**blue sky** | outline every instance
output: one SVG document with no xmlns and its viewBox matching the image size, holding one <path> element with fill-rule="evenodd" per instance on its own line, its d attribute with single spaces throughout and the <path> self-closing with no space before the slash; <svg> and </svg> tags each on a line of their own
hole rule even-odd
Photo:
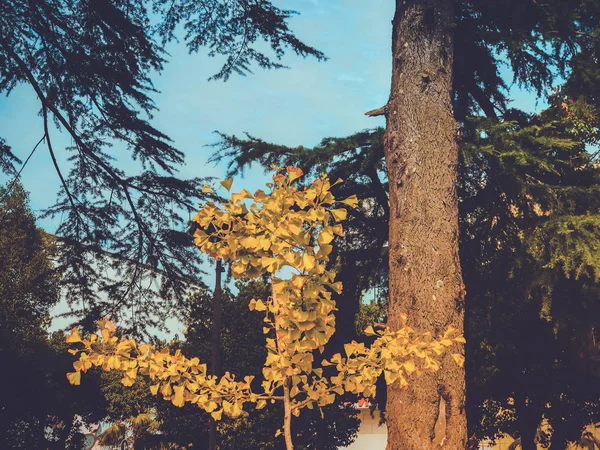
<svg viewBox="0 0 600 450">
<path fill-rule="evenodd" d="M 291 26 L 304 41 L 324 52 L 330 59 L 324 62 L 287 55 L 283 61 L 290 69 L 266 71 L 258 68 L 248 77 L 233 75 L 227 82 L 206 80 L 221 68 L 222 59 L 206 57 L 203 53 L 189 55 L 184 45 L 175 44 L 168 46 L 169 62 L 162 74 L 157 74 L 153 80 L 159 92 L 153 97 L 159 109 L 152 123 L 172 138 L 176 147 L 187 154 L 187 165 L 181 169 L 181 176 L 222 176 L 224 168 L 206 164 L 212 149 L 205 146 L 216 141 L 215 129 L 230 134 L 248 133 L 270 141 L 288 145 L 315 146 L 323 137 L 347 135 L 363 129 L 385 124 L 382 118 L 367 118 L 363 113 L 385 104 L 389 92 L 392 2 L 368 2 L 353 0 L 295 0 L 275 1 L 278 6 L 299 10 L 302 14 L 291 19 Z M 0 134 L 23 160 L 43 134 L 41 120 L 38 116 L 39 104 L 31 88 L 19 85 L 8 98 L 0 97 Z M 32 208 L 39 210 L 52 204 L 60 184 L 45 147 L 41 145 L 22 174 L 23 183 L 31 193 Z M 57 131 L 52 134 L 59 160 L 64 160 L 67 152 L 63 149 L 71 143 L 65 134 Z M 261 170 L 253 170 L 245 174 L 253 188 L 265 180 Z M 46 219 L 40 224 L 52 232 L 59 219 L 53 221 Z M 7 178 L 0 175 L 0 183 L 5 183 Z"/>
<path fill-rule="evenodd" d="M 289 145 L 314 146 L 324 137 L 348 135 L 363 129 L 384 125 L 384 119 L 364 117 L 364 112 L 385 105 L 389 93 L 391 62 L 391 22 L 394 4 L 390 1 L 368 2 L 357 0 L 274 0 L 277 6 L 302 12 L 291 20 L 291 27 L 301 39 L 325 53 L 330 59 L 324 62 L 287 55 L 283 61 L 290 69 L 266 71 L 256 67 L 254 74 L 244 77 L 233 75 L 228 82 L 217 81 L 207 82 L 208 78 L 219 70 L 223 61 L 218 58 L 209 58 L 203 53 L 189 55 L 184 45 L 174 43 L 168 47 L 169 61 L 163 73 L 154 75 L 153 81 L 160 92 L 153 97 L 159 109 L 152 123 L 172 138 L 176 147 L 185 152 L 188 161 L 181 171 L 182 176 L 222 176 L 225 168 L 206 163 L 212 149 L 205 146 L 216 141 L 215 129 L 231 135 L 246 132 L 269 141 Z M 0 97 L 0 134 L 23 160 L 43 134 L 38 102 L 31 88 L 19 85 L 9 97 Z M 32 209 L 38 211 L 53 203 L 59 184 L 46 149 L 41 146 L 23 172 L 22 179 L 31 196 Z M 65 134 L 54 131 L 53 138 L 59 160 L 65 161 L 70 140 Z M 267 180 L 260 169 L 248 171 L 244 184 L 253 189 Z M 538 109 L 532 96 L 516 92 L 517 105 L 529 110 Z M 50 231 L 54 231 L 59 219 L 45 219 L 40 224 Z M 0 174 L 0 184 L 8 180 Z"/>
<path fill-rule="evenodd" d="M 385 105 L 389 94 L 391 70 L 391 22 L 394 11 L 394 1 L 337 0 L 275 0 L 274 4 L 283 8 L 298 10 L 302 13 L 291 20 L 290 25 L 300 39 L 322 51 L 330 58 L 325 62 L 288 55 L 283 61 L 290 69 L 267 71 L 257 68 L 252 76 L 242 77 L 234 75 L 225 83 L 221 81 L 206 81 L 222 67 L 223 59 L 206 57 L 203 53 L 189 55 L 183 43 L 168 46 L 169 61 L 164 71 L 152 78 L 159 92 L 153 97 L 159 109 L 152 123 L 172 138 L 176 147 L 185 152 L 188 161 L 181 171 L 183 177 L 208 176 L 222 177 L 226 168 L 206 163 L 213 149 L 205 146 L 216 141 L 215 130 L 230 134 L 248 133 L 272 142 L 293 146 L 314 146 L 324 137 L 348 135 L 363 129 L 385 125 L 384 118 L 367 118 L 364 112 Z M 24 160 L 43 133 L 38 100 L 28 86 L 18 86 L 9 97 L 0 97 L 0 134 L 12 147 L 15 154 Z M 59 187 L 59 182 L 45 147 L 41 145 L 22 174 L 23 185 L 31 192 L 31 206 L 37 212 L 53 203 Z M 259 188 L 267 179 L 260 168 L 246 172 L 246 181 L 237 181 L 233 187 Z M 64 148 L 72 143 L 65 134 L 53 131 L 53 141 L 58 158 L 64 164 L 68 154 Z M 540 107 L 532 96 L 514 89 L 515 105 L 531 111 Z M 41 220 L 40 225 L 53 233 L 61 218 Z M 7 177 L 0 174 L 0 183 L 7 183 Z"/>
</svg>

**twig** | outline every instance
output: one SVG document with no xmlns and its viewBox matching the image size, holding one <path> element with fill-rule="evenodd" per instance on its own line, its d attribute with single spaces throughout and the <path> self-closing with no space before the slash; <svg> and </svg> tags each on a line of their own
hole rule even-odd
<svg viewBox="0 0 600 450">
<path fill-rule="evenodd" d="M 34 147 L 20 169 L 11 182 L 8 187 L 6 192 L 0 201 L 1 202 L 3 202 L 10 194 L 17 180 L 20 176 L 22 172 L 38 147 L 44 139 L 46 137 L 46 133 L 42 137 Z"/>
</svg>

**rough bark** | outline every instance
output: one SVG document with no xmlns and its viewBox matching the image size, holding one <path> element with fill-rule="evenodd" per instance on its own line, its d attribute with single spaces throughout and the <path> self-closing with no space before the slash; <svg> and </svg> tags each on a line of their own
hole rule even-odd
<svg viewBox="0 0 600 450">
<path fill-rule="evenodd" d="M 399 314 L 407 312 L 409 325 L 419 332 L 441 333 L 450 325 L 463 330 L 464 290 L 458 252 L 458 209 L 456 188 L 458 159 L 457 133 L 459 128 L 454 118 L 451 104 L 454 12 L 452 0 L 397 0 L 393 26 L 393 64 L 390 100 L 385 108 L 387 123 L 384 140 L 390 190 L 389 261 L 390 307 L 388 324 L 395 330 L 400 326 Z M 419 378 L 412 378 L 408 390 L 401 390 L 397 384 L 388 387 L 387 413 L 388 429 L 388 450 L 465 449 L 467 438 L 465 409 L 465 382 L 464 371 L 448 355 L 443 358 L 441 370 L 435 374 L 426 373 Z"/>
<path fill-rule="evenodd" d="M 212 302 L 212 316 L 211 343 L 211 370 L 213 374 L 220 375 L 221 369 L 221 339 L 222 317 L 222 275 L 223 269 L 221 260 L 217 260 L 216 266 L 215 285 Z M 210 418 L 209 443 L 208 450 L 217 450 L 217 425 L 215 419 Z"/>
</svg>

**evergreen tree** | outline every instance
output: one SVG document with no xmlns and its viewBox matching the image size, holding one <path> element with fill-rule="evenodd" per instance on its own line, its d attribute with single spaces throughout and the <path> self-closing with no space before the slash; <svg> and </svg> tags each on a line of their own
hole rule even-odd
<svg viewBox="0 0 600 450">
<path fill-rule="evenodd" d="M 442 328 L 450 324 L 461 327 L 464 313 L 462 280 L 458 254 L 458 207 L 455 187 L 457 183 L 459 123 L 464 126 L 467 115 L 484 113 L 490 119 L 502 121 L 509 101 L 506 84 L 500 76 L 499 66 L 504 62 L 510 63 L 516 82 L 541 94 L 547 91 L 558 75 L 569 79 L 560 94 L 572 104 L 577 119 L 583 116 L 597 117 L 597 99 L 593 82 L 599 73 L 597 46 L 600 3 L 595 1 L 571 1 L 557 0 L 542 3 L 511 0 L 492 2 L 477 0 L 456 3 L 449 0 L 398 0 L 393 22 L 392 65 L 392 88 L 389 101 L 384 107 L 368 112 L 368 115 L 386 115 L 387 123 L 384 141 L 390 200 L 389 272 L 390 284 L 390 325 L 395 326 L 399 312 L 408 312 L 414 327 L 424 331 L 434 326 Z M 417 396 L 391 388 L 388 405 L 390 438 L 388 448 L 415 449 L 425 448 L 432 442 L 457 449 L 466 445 L 466 422 L 464 414 L 464 373 L 457 370 L 420 379 Z M 591 121 L 587 135 L 593 137 L 597 126 Z"/>
<path fill-rule="evenodd" d="M 513 113 L 511 119 L 500 124 L 488 121 L 478 124 L 478 129 L 470 131 L 474 139 L 465 149 L 465 170 L 461 171 L 463 189 L 461 207 L 462 226 L 461 253 L 468 292 L 468 342 L 469 402 L 474 432 L 489 435 L 506 432 L 520 437 L 523 449 L 536 448 L 534 440 L 543 416 L 552 427 L 551 448 L 562 449 L 579 438 L 585 426 L 597 420 L 600 394 L 596 388 L 600 374 L 595 334 L 598 314 L 598 243 L 600 170 L 581 140 L 573 138 L 568 119 L 558 110 L 550 109 L 537 117 Z"/>
<path fill-rule="evenodd" d="M 534 116 L 507 110 L 502 120 L 476 119 L 465 121 L 460 178 L 461 257 L 467 291 L 467 362 L 469 389 L 468 408 L 472 432 L 480 439 L 506 432 L 532 443 L 543 414 L 557 430 L 553 440 L 560 441 L 563 434 L 572 442 L 580 435 L 583 427 L 593 422 L 598 394 L 588 386 L 596 386 L 594 333 L 597 310 L 597 234 L 594 227 L 597 221 L 599 169 L 593 156 L 587 152 L 581 133 L 574 135 L 573 118 L 560 105 Z M 361 205 L 349 221 L 349 235 L 374 236 L 373 230 L 385 230 L 387 219 L 376 198 L 387 199 L 387 178 L 381 173 L 382 197 L 367 174 L 373 165 L 385 169 L 382 148 L 382 130 L 362 132 L 348 138 L 326 139 L 314 149 L 278 147 L 254 138 L 240 139 L 226 135 L 214 159 L 228 160 L 230 173 L 241 171 L 251 163 L 284 165 L 294 160 L 315 173 L 332 170 L 340 177 L 347 176 L 358 192 Z M 373 267 L 377 262 L 371 255 L 385 254 L 385 240 L 380 241 L 377 253 L 365 241 L 355 241 L 355 253 L 363 259 L 358 267 Z M 344 279 L 364 276 L 374 286 L 382 273 L 354 271 L 342 272 Z M 361 291 L 339 304 L 342 309 L 353 301 L 352 311 L 357 309 Z M 380 215 L 369 216 L 377 225 L 358 218 L 380 210 Z M 527 403 L 528 409 L 516 407 Z M 370 161 L 362 166 L 358 161 Z M 507 414 L 498 416 L 500 409 Z M 518 394 L 521 404 L 515 403 Z"/>
<path fill-rule="evenodd" d="M 131 332 L 144 333 L 147 324 L 162 328 L 168 313 L 176 314 L 175 304 L 184 298 L 187 285 L 199 285 L 199 254 L 193 248 L 184 226 L 202 193 L 202 179 L 180 179 L 176 172 L 185 159 L 183 153 L 175 148 L 167 136 L 150 123 L 156 108 L 151 97 L 155 90 L 150 78 L 152 73 L 161 71 L 166 61 L 164 46 L 177 37 L 179 29 L 184 28 L 183 38 L 192 53 L 207 46 L 210 56 L 223 56 L 226 62 L 214 78 L 226 80 L 231 73 L 248 74 L 253 64 L 267 69 L 282 67 L 278 61 L 286 49 L 302 56 L 324 57 L 321 53 L 301 42 L 289 29 L 288 21 L 294 12 L 280 9 L 263 0 L 208 1 L 124 0 L 28 1 L 12 0 L 0 4 L 0 92 L 8 93 L 19 84 L 31 86 L 39 101 L 43 124 L 39 146 L 44 141 L 62 185 L 56 204 L 46 211 L 47 215 L 64 217 L 57 233 L 61 243 L 59 262 L 68 299 L 76 317 L 87 316 L 86 324 L 104 316 L 123 317 L 126 310 Z M 52 139 L 54 124 L 72 138 L 69 166 L 61 166 Z M 0 140 L 0 168 L 13 173 L 16 159 L 5 142 Z M 270 57 L 259 48 L 265 40 L 275 56 Z M 152 280 L 161 280 L 160 292 L 152 287 Z"/>
<path fill-rule="evenodd" d="M 59 301 L 58 274 L 54 269 L 52 261 L 55 253 L 55 246 L 52 238 L 36 226 L 35 218 L 28 205 L 28 195 L 17 180 L 11 186 L 0 188 L 0 308 L 0 328 L 7 334 L 13 333 L 26 337 L 35 337 L 49 322 L 49 310 Z"/>
<path fill-rule="evenodd" d="M 0 365 L 3 369 L 3 383 L 15 389 L 4 389 L 0 402 L 0 441 L 5 449 L 21 449 L 46 448 L 52 450 L 81 448 L 80 425 L 100 420 L 104 413 L 104 399 L 98 387 L 97 376 L 82 390 L 74 389 L 65 381 L 64 374 L 72 362 L 62 332 L 49 336 L 46 330 L 50 323 L 50 310 L 59 300 L 58 275 L 52 266 L 55 253 L 53 240 L 36 226 L 33 214 L 29 208 L 27 194 L 19 183 L 15 182 L 9 187 L 0 188 Z"/>
</svg>

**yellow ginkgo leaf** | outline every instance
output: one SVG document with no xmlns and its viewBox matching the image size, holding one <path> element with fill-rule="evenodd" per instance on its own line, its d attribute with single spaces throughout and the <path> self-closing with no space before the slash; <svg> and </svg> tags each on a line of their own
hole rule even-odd
<svg viewBox="0 0 600 450">
<path fill-rule="evenodd" d="M 166 382 L 168 383 L 163 384 L 163 386 L 161 389 L 161 394 L 165 397 L 169 397 L 172 393 L 172 389 L 170 383 Z"/>
<path fill-rule="evenodd" d="M 242 239 L 240 239 L 240 244 L 246 248 L 251 249 L 253 249 L 259 246 L 259 240 L 252 236 L 249 236 Z"/>
<path fill-rule="evenodd" d="M 245 189 L 244 188 L 241 192 L 232 194 L 232 202 L 237 203 L 246 198 L 253 198 L 253 196 Z"/>
<path fill-rule="evenodd" d="M 218 421 L 221 420 L 223 411 L 221 408 L 221 410 L 215 411 L 212 412 L 211 415 L 212 416 L 214 420 Z"/>
<path fill-rule="evenodd" d="M 364 330 L 364 334 L 368 336 L 372 336 L 375 335 L 375 332 L 372 326 L 369 326 Z"/>
<path fill-rule="evenodd" d="M 452 340 L 448 339 L 441 339 L 440 342 L 443 346 L 448 347 L 452 345 Z"/>
<path fill-rule="evenodd" d="M 266 311 L 267 309 L 267 308 L 263 301 L 259 299 L 255 303 L 255 310 L 258 311 Z"/>
<path fill-rule="evenodd" d="M 403 366 L 407 373 L 410 374 L 416 370 L 416 368 L 413 360 L 406 360 L 408 361 L 404 362 Z"/>
<path fill-rule="evenodd" d="M 233 179 L 232 178 L 228 178 L 226 179 L 221 181 L 220 183 L 225 189 L 229 191 L 232 185 L 233 181 Z"/>
<path fill-rule="evenodd" d="M 171 400 L 173 405 L 177 407 L 181 407 L 185 404 L 184 395 L 185 387 L 183 386 L 174 386 L 173 388 L 174 394 Z"/>
<path fill-rule="evenodd" d="M 324 227 L 321 231 L 318 238 L 318 242 L 321 246 L 322 245 L 328 244 L 333 240 L 334 236 L 330 227 Z"/>
<path fill-rule="evenodd" d="M 330 212 L 336 221 L 342 221 L 346 220 L 347 216 L 347 210 L 343 208 L 338 208 L 340 209 L 334 209 L 330 210 Z"/>
<path fill-rule="evenodd" d="M 82 341 L 77 328 L 73 328 L 70 335 L 67 335 L 66 340 L 67 343 L 75 343 L 80 342 Z"/>
<path fill-rule="evenodd" d="M 358 199 L 356 195 L 355 194 L 341 201 L 340 202 L 350 207 L 355 208 L 358 204 Z"/>
<path fill-rule="evenodd" d="M 462 367 L 464 365 L 465 359 L 463 355 L 459 354 L 452 354 L 452 357 L 457 364 Z"/>
<path fill-rule="evenodd" d="M 205 184 L 202 189 L 203 194 L 204 193 L 208 193 L 211 192 L 211 188 L 210 187 L 208 184 Z"/>
<path fill-rule="evenodd" d="M 309 271 L 313 269 L 315 267 L 316 263 L 315 257 L 306 253 L 304 253 L 302 257 L 302 261 L 303 267 L 304 270 Z"/>
<path fill-rule="evenodd" d="M 303 175 L 303 171 L 299 168 L 295 168 L 292 166 L 288 166 L 287 169 L 288 174 L 288 178 L 290 183 L 297 179 Z"/>
<path fill-rule="evenodd" d="M 129 387 L 133 385 L 135 380 L 131 378 L 127 377 L 125 377 L 121 379 L 121 382 L 124 386 Z"/>
<path fill-rule="evenodd" d="M 67 378 L 70 384 L 75 385 L 80 385 L 81 379 L 81 372 L 71 372 L 66 374 Z"/>
</svg>

